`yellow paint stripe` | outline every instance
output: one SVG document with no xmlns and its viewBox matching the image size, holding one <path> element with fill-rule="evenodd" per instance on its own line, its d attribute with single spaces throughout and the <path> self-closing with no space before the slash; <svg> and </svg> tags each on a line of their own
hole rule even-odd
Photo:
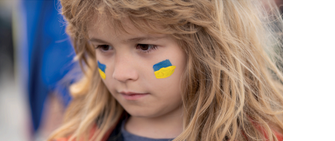
<svg viewBox="0 0 335 141">
<path fill-rule="evenodd" d="M 101 78 L 106 79 L 106 75 L 101 69 L 97 69 L 99 70 L 99 75 L 100 73 Z"/>
<path fill-rule="evenodd" d="M 154 72 L 157 79 L 167 78 L 168 77 L 172 75 L 173 74 L 176 67 L 177 66 L 168 66 L 170 67 L 162 68 L 159 70 Z"/>
</svg>

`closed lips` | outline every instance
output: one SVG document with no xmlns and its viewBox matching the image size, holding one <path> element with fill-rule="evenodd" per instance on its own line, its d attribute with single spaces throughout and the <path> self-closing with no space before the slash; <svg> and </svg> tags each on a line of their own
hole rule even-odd
<svg viewBox="0 0 335 141">
<path fill-rule="evenodd" d="M 138 100 L 142 98 L 143 97 L 147 96 L 149 94 L 147 93 L 142 93 L 128 92 L 120 92 L 120 93 L 123 97 L 124 98 L 127 100 Z"/>
<path fill-rule="evenodd" d="M 125 95 L 131 96 L 132 95 L 144 95 L 149 93 L 141 93 L 127 92 L 120 92 L 120 94 Z"/>
</svg>

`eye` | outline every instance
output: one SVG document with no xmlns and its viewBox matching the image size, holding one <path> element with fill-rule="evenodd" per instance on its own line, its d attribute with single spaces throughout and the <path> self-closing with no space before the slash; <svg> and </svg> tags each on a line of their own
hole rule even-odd
<svg viewBox="0 0 335 141">
<path fill-rule="evenodd" d="M 136 49 L 138 49 L 142 51 L 143 52 L 147 53 L 153 50 L 157 49 L 157 45 L 145 44 L 137 44 L 136 47 Z"/>
<path fill-rule="evenodd" d="M 98 45 L 97 47 L 96 45 L 96 49 L 98 49 L 104 52 L 106 52 L 113 49 L 111 46 L 107 45 Z"/>
</svg>

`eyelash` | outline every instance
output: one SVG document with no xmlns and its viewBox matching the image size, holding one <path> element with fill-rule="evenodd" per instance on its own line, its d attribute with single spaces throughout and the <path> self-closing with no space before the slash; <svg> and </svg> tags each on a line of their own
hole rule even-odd
<svg viewBox="0 0 335 141">
<path fill-rule="evenodd" d="M 143 52 L 146 53 L 148 53 L 156 49 L 157 49 L 158 46 L 157 45 L 147 44 L 137 44 L 136 47 L 136 49 L 139 49 Z M 143 46 L 149 47 L 147 48 L 149 49 L 145 50 L 140 49 L 139 45 L 140 46 L 144 47 Z"/>
<path fill-rule="evenodd" d="M 136 49 L 140 49 L 142 52 L 147 53 L 148 53 L 156 49 L 157 49 L 158 46 L 157 45 L 147 44 L 137 44 L 136 47 Z M 95 47 L 95 49 L 99 49 L 103 52 L 106 52 L 112 48 L 111 46 L 107 45 L 99 45 Z M 142 47 L 146 47 L 149 49 L 144 50 L 140 48 Z M 105 48 L 108 47 L 108 49 Z"/>
<path fill-rule="evenodd" d="M 97 49 L 98 49 L 102 51 L 103 52 L 107 52 L 109 50 L 111 49 L 109 48 L 113 48 L 111 46 L 107 45 L 99 45 L 94 48 Z M 108 49 L 106 49 L 108 50 L 104 49 L 104 47 L 108 47 Z"/>
</svg>

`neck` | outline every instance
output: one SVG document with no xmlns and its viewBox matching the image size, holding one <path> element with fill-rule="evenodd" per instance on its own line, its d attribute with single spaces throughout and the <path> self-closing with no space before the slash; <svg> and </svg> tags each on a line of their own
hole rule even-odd
<svg viewBox="0 0 335 141">
<path fill-rule="evenodd" d="M 157 139 L 162 138 L 174 138 L 178 136 L 182 132 L 183 128 L 183 123 L 182 108 L 177 109 L 179 110 L 173 111 L 173 113 L 168 113 L 164 115 L 161 115 L 157 117 L 149 117 L 151 118 L 145 117 L 137 117 L 131 116 L 128 120 L 125 126 L 125 129 L 129 132 L 136 135 L 149 138 L 153 138 Z"/>
</svg>

